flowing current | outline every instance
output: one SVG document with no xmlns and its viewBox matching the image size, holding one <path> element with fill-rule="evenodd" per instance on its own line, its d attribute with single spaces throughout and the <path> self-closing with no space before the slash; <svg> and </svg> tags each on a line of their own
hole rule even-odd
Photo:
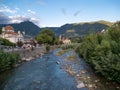
<svg viewBox="0 0 120 90">
<path fill-rule="evenodd" d="M 76 80 L 76 76 L 74 74 L 73 76 L 66 72 L 65 65 L 72 66 L 74 70 L 76 70 L 78 74 L 83 69 L 87 71 L 85 75 L 89 75 L 89 67 L 87 67 L 87 65 L 84 61 L 84 60 L 79 61 L 80 59 L 77 61 L 67 61 L 65 58 L 71 54 L 75 52 L 73 51 L 69 52 L 61 56 L 57 56 L 56 53 L 60 50 L 58 49 L 53 51 L 39 58 L 36 58 L 36 59 L 29 62 L 26 62 L 24 63 L 20 66 L 14 69 L 4 72 L 0 74 L 0 90 L 90 90 L 86 87 L 80 88 L 77 87 L 78 84 Z M 99 87 L 103 87 L 95 90 L 113 90 L 113 88 L 108 88 L 107 85 L 102 85 L 102 84 L 100 81 Z"/>
</svg>

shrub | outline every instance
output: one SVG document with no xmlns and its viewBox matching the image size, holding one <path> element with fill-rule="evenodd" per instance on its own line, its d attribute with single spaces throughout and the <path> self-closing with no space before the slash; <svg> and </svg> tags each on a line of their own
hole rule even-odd
<svg viewBox="0 0 120 90">
<path fill-rule="evenodd" d="M 79 47 L 78 46 L 76 51 L 89 63 L 89 64 L 93 66 L 98 73 L 100 73 L 105 77 L 110 80 L 114 80 L 120 83 L 120 22 L 119 25 L 115 25 L 114 27 L 109 28 L 107 32 L 105 33 L 93 34 L 87 35 Z"/>
<path fill-rule="evenodd" d="M 50 45 L 47 44 L 46 47 L 46 51 L 49 51 L 50 49 Z"/>
<path fill-rule="evenodd" d="M 19 59 L 19 55 L 15 53 L 13 53 L 3 52 L 1 49 L 0 52 L 0 72 L 5 70 L 8 69 L 12 68 L 15 64 L 17 64 Z"/>
</svg>

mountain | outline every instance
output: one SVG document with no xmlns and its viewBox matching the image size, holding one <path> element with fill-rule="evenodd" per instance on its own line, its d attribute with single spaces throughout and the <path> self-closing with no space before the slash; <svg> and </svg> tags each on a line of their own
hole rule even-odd
<svg viewBox="0 0 120 90">
<path fill-rule="evenodd" d="M 41 30 L 45 28 L 46 28 L 50 29 L 54 31 L 56 35 L 62 35 L 72 37 L 85 35 L 91 32 L 95 32 L 95 33 L 99 32 L 104 29 L 106 29 L 112 25 L 114 24 L 112 23 L 107 21 L 101 20 L 100 21 L 92 22 L 85 22 L 75 23 L 62 25 L 61 27 L 47 27 L 41 28 L 36 25 L 33 23 L 29 21 L 25 21 L 18 24 L 0 24 L 0 28 L 7 25 L 10 25 L 14 27 L 15 31 L 23 31 L 28 35 L 33 36 L 31 37 L 35 37 L 40 31 Z"/>
<path fill-rule="evenodd" d="M 63 35 L 71 37 L 78 36 L 86 35 L 87 34 L 91 32 L 95 32 L 95 33 L 99 32 L 104 29 L 106 29 L 112 25 L 113 23 L 107 21 L 101 20 L 100 21 L 92 22 L 86 22 L 76 23 L 70 24 L 66 24 L 60 27 L 46 27 L 52 30 L 58 35 L 62 34 Z M 42 27 L 41 29 L 43 29 Z"/>
<path fill-rule="evenodd" d="M 102 24 L 109 26 L 113 25 L 114 23 L 107 21 L 103 20 L 99 20 L 99 21 L 87 22 L 73 23 L 76 24 L 81 24 L 81 25 L 86 23 L 91 24 L 99 23 Z"/>
<path fill-rule="evenodd" d="M 10 25 L 16 30 L 14 31 L 19 31 L 23 32 L 23 30 L 26 34 L 27 35 L 34 37 L 35 36 L 39 33 L 40 29 L 40 27 L 39 27 L 33 23 L 29 21 L 24 21 L 24 22 L 13 24 L 0 24 L 0 28 L 4 27 L 2 26 Z"/>
</svg>

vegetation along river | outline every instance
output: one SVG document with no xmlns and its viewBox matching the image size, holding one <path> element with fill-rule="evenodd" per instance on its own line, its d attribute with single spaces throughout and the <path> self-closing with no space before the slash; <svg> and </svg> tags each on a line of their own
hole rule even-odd
<svg viewBox="0 0 120 90">
<path fill-rule="evenodd" d="M 80 59 L 76 53 L 72 50 L 59 56 L 59 55 L 56 54 L 62 49 L 59 49 L 52 51 L 45 55 L 29 62 L 26 62 L 24 63 L 20 66 L 14 69 L 4 72 L 0 74 L 0 90 L 118 90 L 120 89 L 120 85 L 113 82 L 109 82 L 100 77 L 97 77 L 90 67 L 86 63 L 81 57 Z M 71 55 L 75 54 L 76 56 L 76 58 L 72 58 L 71 60 L 67 60 L 67 57 L 71 56 Z"/>
</svg>

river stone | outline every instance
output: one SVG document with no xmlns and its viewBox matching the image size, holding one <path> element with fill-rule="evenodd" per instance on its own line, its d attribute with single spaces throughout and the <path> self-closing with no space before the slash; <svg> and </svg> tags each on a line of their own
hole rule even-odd
<svg viewBox="0 0 120 90">
<path fill-rule="evenodd" d="M 120 87 L 118 86 L 115 88 L 120 89 Z"/>
<path fill-rule="evenodd" d="M 26 61 L 30 61 L 35 58 L 33 57 L 28 57 L 30 58 L 26 58 Z"/>
<path fill-rule="evenodd" d="M 85 74 L 85 72 L 87 71 L 83 70 L 82 69 L 81 74 Z"/>
<path fill-rule="evenodd" d="M 89 84 L 88 87 L 91 88 L 94 86 L 91 84 Z"/>
<path fill-rule="evenodd" d="M 95 80 L 96 83 L 100 81 L 99 80 Z"/>
<path fill-rule="evenodd" d="M 83 82 L 79 83 L 78 82 L 77 88 L 84 88 L 85 86 Z"/>
<path fill-rule="evenodd" d="M 76 76 L 79 77 L 81 75 L 77 74 Z"/>
<path fill-rule="evenodd" d="M 22 58 L 20 59 L 24 61 L 27 59 L 24 57 Z"/>
<path fill-rule="evenodd" d="M 58 61 L 55 63 L 60 64 L 60 62 Z"/>
</svg>

